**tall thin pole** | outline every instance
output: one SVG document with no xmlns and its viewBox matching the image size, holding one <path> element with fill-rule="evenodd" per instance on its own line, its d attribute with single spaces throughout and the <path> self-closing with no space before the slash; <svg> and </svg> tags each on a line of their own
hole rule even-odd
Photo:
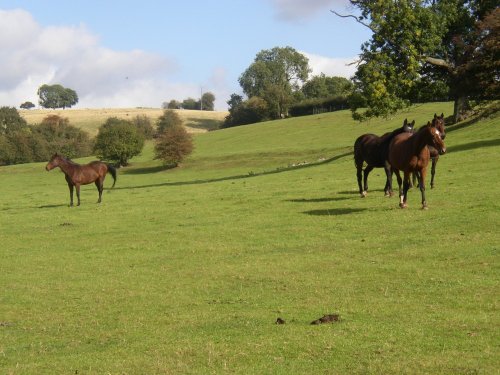
<svg viewBox="0 0 500 375">
<path fill-rule="evenodd" d="M 201 85 L 200 88 L 200 111 L 204 110 L 203 109 L 202 105 L 203 89 Z"/>
</svg>

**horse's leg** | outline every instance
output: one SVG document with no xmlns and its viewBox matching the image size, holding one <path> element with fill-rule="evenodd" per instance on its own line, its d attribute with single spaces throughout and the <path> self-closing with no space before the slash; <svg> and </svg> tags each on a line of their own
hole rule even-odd
<svg viewBox="0 0 500 375">
<path fill-rule="evenodd" d="M 419 187 L 421 192 L 422 202 L 422 209 L 428 209 L 428 208 L 425 195 L 425 177 L 426 171 L 424 168 L 419 174 Z"/>
<path fill-rule="evenodd" d="M 70 207 L 74 206 L 73 205 L 73 184 L 69 182 L 68 181 L 68 185 L 70 194 Z"/>
<path fill-rule="evenodd" d="M 406 208 L 407 206 L 407 196 L 410 185 L 411 172 L 404 172 L 403 183 L 403 193 L 402 206 L 400 202 L 400 207 L 402 208 Z"/>
<path fill-rule="evenodd" d="M 396 169 L 395 171 L 398 184 L 400 201 L 399 206 L 402 208 L 404 208 L 403 203 L 403 198 L 402 181 L 400 171 Z"/>
<path fill-rule="evenodd" d="M 363 194 L 362 183 L 362 164 L 360 167 L 357 163 L 356 167 L 357 169 L 357 179 L 359 190 L 359 194 L 360 192 L 361 197 L 365 197 L 366 195 L 367 194 Z"/>
<path fill-rule="evenodd" d="M 434 179 L 436 167 L 437 162 L 439 158 L 439 156 L 437 156 L 433 158 L 432 157 L 431 175 L 431 182 L 430 184 L 431 190 L 434 186 Z"/>
<path fill-rule="evenodd" d="M 103 188 L 103 179 L 99 178 L 99 179 L 95 181 L 95 184 L 98 190 L 99 195 L 98 202 L 96 203 L 101 203 Z"/>
<path fill-rule="evenodd" d="M 368 184 L 367 182 L 369 173 L 373 170 L 373 166 L 368 165 L 365 169 L 364 172 L 364 189 L 363 193 L 365 197 L 367 194 L 368 188 Z"/>
<path fill-rule="evenodd" d="M 386 184 L 384 189 L 385 195 L 386 197 L 390 197 L 393 195 L 392 184 L 392 170 L 390 165 L 387 160 L 384 166 L 384 170 L 386 174 Z"/>
<path fill-rule="evenodd" d="M 77 206 L 80 206 L 80 186 L 79 184 L 75 184 L 77 199 Z"/>
</svg>

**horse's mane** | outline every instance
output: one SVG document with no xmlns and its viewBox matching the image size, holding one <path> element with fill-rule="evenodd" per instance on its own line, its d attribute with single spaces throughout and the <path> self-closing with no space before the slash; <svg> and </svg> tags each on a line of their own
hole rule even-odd
<svg viewBox="0 0 500 375">
<path fill-rule="evenodd" d="M 63 155 L 59 154 L 59 157 L 65 161 L 66 162 L 73 165 L 79 165 L 79 164 L 73 161 L 69 158 L 68 158 Z"/>
</svg>

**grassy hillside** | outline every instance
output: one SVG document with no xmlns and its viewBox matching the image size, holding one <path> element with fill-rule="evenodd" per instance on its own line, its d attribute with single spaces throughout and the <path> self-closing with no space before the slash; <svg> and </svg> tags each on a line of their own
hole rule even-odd
<svg viewBox="0 0 500 375">
<path fill-rule="evenodd" d="M 389 374 L 404 373 L 461 374 L 497 374 L 499 366 L 498 317 L 499 192 L 498 157 L 500 149 L 500 118 L 493 117 L 449 127 L 446 142 L 448 153 L 437 163 L 436 188 L 427 192 L 429 211 L 420 211 L 420 193 L 415 189 L 409 193 L 408 210 L 398 209 L 398 199 L 383 197 L 384 171 L 372 171 L 369 197 L 359 199 L 351 150 L 355 137 L 366 132 L 382 133 L 400 126 L 406 116 L 423 125 L 435 112 L 449 114 L 452 108 L 449 102 L 418 106 L 388 121 L 378 120 L 366 125 L 352 122 L 347 111 L 260 124 L 195 135 L 196 151 L 179 169 L 165 170 L 151 158 L 152 144 L 128 168 L 120 169 L 116 188 L 104 192 L 102 205 L 96 205 L 97 191 L 93 185 L 82 188 L 82 207 L 69 208 L 68 188 L 60 171 L 45 172 L 43 163 L 0 167 L 0 236 L 2 245 L 0 251 L 0 374 L 43 374 L 66 373 L 92 374 L 219 373 L 254 374 L 267 373 Z M 330 313 L 340 314 L 340 323 L 310 326 L 311 321 Z M 287 322 L 283 325 L 274 324 L 279 316 Z"/>
<path fill-rule="evenodd" d="M 84 130 L 93 136 L 97 134 L 99 127 L 110 117 L 116 117 L 126 119 L 132 119 L 138 115 L 145 115 L 151 118 L 153 122 L 163 113 L 163 109 L 153 108 L 124 108 L 120 109 L 77 109 L 55 110 L 21 110 L 19 114 L 30 124 L 38 124 L 48 115 L 55 114 L 68 118 L 71 124 Z M 227 112 L 221 111 L 176 110 L 176 111 L 190 131 L 194 133 L 216 129 L 221 122 L 223 122 Z"/>
</svg>

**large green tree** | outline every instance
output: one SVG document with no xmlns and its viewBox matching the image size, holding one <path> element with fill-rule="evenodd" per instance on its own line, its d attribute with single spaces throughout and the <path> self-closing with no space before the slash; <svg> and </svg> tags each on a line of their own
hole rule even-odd
<svg viewBox="0 0 500 375">
<path fill-rule="evenodd" d="M 485 56 L 492 56 L 491 44 L 481 42 L 485 37 L 485 33 L 478 32 L 481 22 L 496 9 L 497 0 L 378 0 L 350 0 L 351 4 L 360 10 L 360 16 L 348 15 L 373 32 L 371 39 L 363 44 L 358 69 L 355 76 L 355 92 L 352 103 L 353 118 L 362 119 L 378 116 L 387 116 L 410 104 L 412 90 L 425 78 L 445 82 L 448 86 L 450 95 L 455 102 L 454 119 L 458 120 L 460 116 L 467 108 L 468 99 L 473 98 L 475 92 L 482 91 L 479 80 L 473 78 L 470 65 L 474 66 L 481 50 Z M 487 74 L 498 82 L 499 73 L 498 65 L 486 64 Z"/>
<path fill-rule="evenodd" d="M 66 88 L 59 84 L 51 85 L 44 84 L 38 89 L 39 103 L 42 107 L 54 109 L 59 108 L 69 108 L 78 103 L 78 97 L 77 92 L 69 88 Z"/>
<path fill-rule="evenodd" d="M 132 157 L 140 154 L 144 145 L 144 138 L 142 134 L 132 122 L 125 120 L 113 117 L 108 119 L 99 129 L 99 132 L 96 138 L 94 149 L 94 153 L 101 159 L 112 161 L 121 166 L 126 166 Z"/>
<path fill-rule="evenodd" d="M 324 98 L 342 96 L 348 96 L 352 91 L 353 87 L 353 83 L 349 80 L 343 77 L 327 76 L 323 73 L 318 76 L 314 76 L 304 84 L 301 90 L 307 100 L 308 99 Z"/>
<path fill-rule="evenodd" d="M 248 98 L 258 97 L 266 101 L 270 112 L 273 118 L 280 118 L 287 115 L 289 107 L 294 100 L 294 93 L 300 90 L 301 85 L 308 79 L 310 71 L 308 59 L 303 55 L 291 47 L 276 47 L 272 49 L 260 51 L 256 56 L 254 61 L 242 74 L 239 78 L 239 83 Z"/>
</svg>

